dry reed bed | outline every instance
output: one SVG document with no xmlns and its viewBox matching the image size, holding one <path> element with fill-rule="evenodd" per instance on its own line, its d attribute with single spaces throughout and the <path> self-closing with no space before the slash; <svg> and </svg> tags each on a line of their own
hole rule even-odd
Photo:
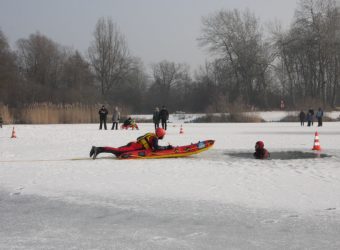
<svg viewBox="0 0 340 250">
<path fill-rule="evenodd" d="M 31 104 L 21 108 L 16 108 L 10 109 L 4 105 L 0 106 L 0 115 L 2 115 L 5 124 L 17 123 L 30 124 L 52 124 L 75 123 L 89 123 L 98 122 L 98 110 L 101 105 L 97 105 L 71 104 L 63 104 L 41 103 L 37 103 L 35 104 Z"/>
</svg>

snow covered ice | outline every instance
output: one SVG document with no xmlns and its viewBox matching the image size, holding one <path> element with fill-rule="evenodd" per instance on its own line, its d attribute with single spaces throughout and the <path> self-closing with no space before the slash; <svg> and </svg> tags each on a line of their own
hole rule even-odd
<svg viewBox="0 0 340 250">
<path fill-rule="evenodd" d="M 116 160 L 111 154 L 101 154 L 95 161 L 88 157 L 91 146 L 120 146 L 153 129 L 153 124 L 139 124 L 140 130 L 98 130 L 98 124 L 58 125 L 15 125 L 17 139 L 10 139 L 12 126 L 4 126 L 0 131 L 0 249 L 340 249 L 340 123 L 324 123 L 324 127 L 302 127 L 297 123 L 272 123 L 254 124 L 183 124 L 184 134 L 179 135 L 180 123 L 169 123 L 168 134 L 162 144 L 182 145 L 208 139 L 216 140 L 214 147 L 206 152 L 186 158 L 142 160 Z M 256 160 L 251 157 L 256 140 L 263 140 L 273 159 L 269 160 Z M 318 131 L 322 150 L 320 154 L 311 151 L 316 130 Z"/>
</svg>

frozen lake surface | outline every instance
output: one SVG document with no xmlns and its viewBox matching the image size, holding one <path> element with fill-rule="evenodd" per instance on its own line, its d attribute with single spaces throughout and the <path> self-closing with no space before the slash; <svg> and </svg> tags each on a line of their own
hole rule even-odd
<svg viewBox="0 0 340 250">
<path fill-rule="evenodd" d="M 147 132 L 152 131 L 152 124 L 139 124 L 140 131 L 126 131 L 98 130 L 98 124 L 72 125 L 16 125 L 17 139 L 10 139 L 12 127 L 6 126 L 0 130 L 0 249 L 340 249 L 340 123 L 324 123 L 324 127 L 301 127 L 296 123 L 226 124 L 183 124 L 184 134 L 179 134 L 179 123 L 170 124 L 164 144 L 181 145 L 208 139 L 217 140 L 212 150 L 187 158 L 143 160 L 117 160 L 112 156 L 103 154 L 95 161 L 87 157 L 91 146 L 120 146 Z M 251 158 L 256 140 L 263 140 L 267 149 L 271 152 L 272 159 L 262 161 Z M 311 151 L 316 129 L 319 133 L 322 152 L 318 153 Z"/>
</svg>

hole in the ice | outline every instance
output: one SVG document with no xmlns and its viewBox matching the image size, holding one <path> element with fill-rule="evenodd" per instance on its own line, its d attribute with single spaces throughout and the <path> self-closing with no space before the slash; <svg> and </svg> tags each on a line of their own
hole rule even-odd
<svg viewBox="0 0 340 250">
<path fill-rule="evenodd" d="M 270 152 L 270 159 L 277 160 L 283 160 L 304 159 L 325 158 L 331 157 L 331 155 L 326 154 L 318 152 L 312 152 L 292 151 L 280 151 L 278 152 Z M 253 154 L 253 152 L 234 152 L 232 153 L 227 153 L 227 155 L 234 157 L 241 158 L 245 158 L 254 159 Z"/>
</svg>

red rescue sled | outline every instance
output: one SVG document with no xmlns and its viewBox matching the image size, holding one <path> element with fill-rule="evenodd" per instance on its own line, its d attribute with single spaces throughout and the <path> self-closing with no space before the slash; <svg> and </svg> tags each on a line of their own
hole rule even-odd
<svg viewBox="0 0 340 250">
<path fill-rule="evenodd" d="M 163 158 L 167 158 L 184 157 L 200 153 L 207 150 L 213 146 L 214 142 L 214 140 L 207 140 L 205 141 L 201 141 L 197 143 L 193 143 L 189 145 L 183 146 L 178 146 L 171 149 L 157 151 L 147 150 L 141 150 L 123 153 L 116 158 L 121 159 L 144 159 Z"/>
</svg>

